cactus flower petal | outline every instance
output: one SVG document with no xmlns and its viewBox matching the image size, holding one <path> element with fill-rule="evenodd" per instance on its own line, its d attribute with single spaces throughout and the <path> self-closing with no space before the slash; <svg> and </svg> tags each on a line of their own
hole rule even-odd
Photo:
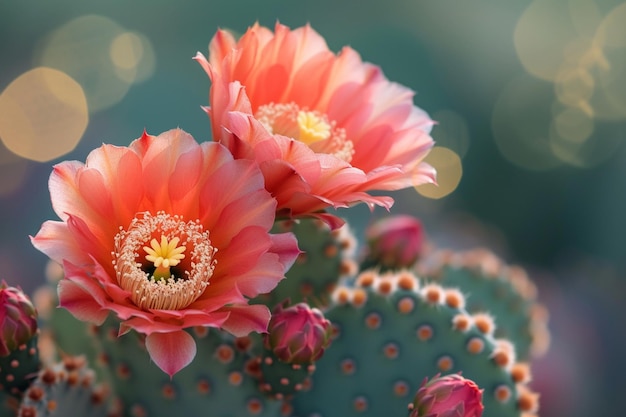
<svg viewBox="0 0 626 417">
<path fill-rule="evenodd" d="M 246 306 L 229 306 L 225 307 L 225 310 L 237 314 L 231 314 L 222 325 L 221 327 L 237 337 L 241 337 L 246 335 L 253 331 L 256 332 L 267 332 L 267 325 L 270 319 L 270 311 L 266 306 L 258 305 L 248 305 Z"/>
<path fill-rule="evenodd" d="M 433 123 L 426 113 L 413 104 L 413 91 L 386 79 L 379 67 L 362 61 L 357 52 L 346 46 L 338 55 L 330 51 L 324 39 L 308 25 L 293 30 L 277 23 L 273 31 L 255 23 L 238 41 L 226 31 L 218 30 L 210 44 L 208 59 L 199 52 L 195 57 L 212 81 L 209 96 L 210 107 L 205 108 L 212 121 L 213 138 L 228 147 L 237 158 L 256 159 L 264 168 L 267 189 L 278 199 L 278 212 L 294 217 L 311 216 L 329 207 L 346 207 L 359 202 L 390 208 L 393 201 L 389 196 L 372 196 L 369 192 L 375 190 L 395 190 L 435 181 L 435 171 L 422 161 L 434 143 L 429 133 Z M 340 224 L 327 217 L 319 217 L 333 226 Z"/>
<path fill-rule="evenodd" d="M 100 324 L 110 314 L 120 320 L 120 335 L 132 330 L 150 336 L 150 352 L 158 365 L 171 375 L 187 364 L 195 351 L 188 342 L 180 354 L 175 355 L 169 346 L 157 347 L 160 342 L 169 343 L 174 339 L 164 336 L 169 334 L 182 335 L 183 329 L 198 326 L 224 329 L 238 336 L 266 329 L 270 318 L 268 308 L 248 305 L 248 300 L 274 289 L 300 252 L 295 238 L 289 234 L 269 234 L 275 219 L 277 202 L 265 188 L 263 173 L 254 161 L 234 158 L 225 146 L 214 142 L 197 143 L 192 136 L 177 128 L 154 137 L 146 133 L 126 147 L 105 145 L 91 152 L 84 164 L 76 161 L 62 162 L 55 167 L 50 178 L 51 204 L 62 221 L 47 221 L 32 241 L 35 247 L 63 265 L 65 276 L 58 288 L 60 304 L 79 319 Z"/>
<path fill-rule="evenodd" d="M 179 331 L 166 333 L 152 333 L 146 337 L 145 344 L 150 356 L 157 366 L 171 377 L 191 362 L 195 356 L 196 352 L 196 344 L 192 336 L 183 330 Z"/>
<path fill-rule="evenodd" d="M 94 296 L 87 290 L 75 282 L 68 279 L 59 282 L 57 290 L 61 302 L 60 306 L 71 312 L 74 316 L 80 320 L 90 322 L 98 325 L 102 324 L 108 315 L 108 311 L 97 303 L 94 303 Z"/>
</svg>

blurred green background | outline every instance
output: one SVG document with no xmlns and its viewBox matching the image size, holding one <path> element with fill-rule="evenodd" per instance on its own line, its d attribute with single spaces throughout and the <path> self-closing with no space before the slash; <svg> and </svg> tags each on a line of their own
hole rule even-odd
<svg viewBox="0 0 626 417">
<path fill-rule="evenodd" d="M 310 23 L 336 52 L 346 44 L 357 50 L 364 60 L 380 65 L 388 78 L 416 90 L 415 102 L 439 122 L 432 133 L 438 145 L 430 160 L 440 171 L 440 189 L 411 189 L 396 193 L 395 213 L 411 213 L 423 219 L 430 238 L 440 246 L 459 248 L 487 246 L 509 262 L 525 266 L 540 287 L 540 298 L 551 310 L 552 347 L 547 357 L 534 365 L 534 387 L 542 393 L 542 416 L 621 415 L 620 402 L 625 385 L 626 316 L 621 311 L 626 289 L 626 3 L 614 0 L 401 0 L 379 1 L 212 0 L 179 2 L 147 0 L 71 1 L 0 0 L 0 260 L 3 279 L 30 292 L 45 279 L 46 258 L 31 247 L 28 235 L 34 235 L 44 220 L 56 218 L 50 206 L 47 179 L 54 164 L 66 159 L 84 160 L 90 150 L 105 142 L 125 146 L 145 129 L 153 135 L 179 126 L 201 141 L 210 139 L 209 121 L 199 107 L 208 104 L 209 80 L 192 58 L 197 51 L 207 52 L 208 43 L 218 27 L 241 33 L 256 21 L 271 28 L 277 20 L 293 28 Z M 355 226 L 362 228 L 371 218 L 366 208 L 350 211 Z"/>
</svg>

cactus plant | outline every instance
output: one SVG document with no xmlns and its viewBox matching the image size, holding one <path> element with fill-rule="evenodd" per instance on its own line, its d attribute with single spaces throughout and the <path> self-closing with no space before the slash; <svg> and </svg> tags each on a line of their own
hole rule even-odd
<svg viewBox="0 0 626 417">
<path fill-rule="evenodd" d="M 255 356 L 251 351 L 253 345 L 251 338 L 238 339 L 215 330 L 200 327 L 191 331 L 198 347 L 197 357 L 194 361 L 195 366 L 189 366 L 171 378 L 149 361 L 145 344 L 145 337 L 135 332 L 118 336 L 119 323 L 110 318 L 98 330 L 97 337 L 103 353 L 101 362 L 109 371 L 109 379 L 125 416 L 161 416 L 179 414 L 194 415 L 201 409 L 211 410 L 211 414 L 220 417 L 253 416 L 278 416 L 283 405 L 281 401 L 266 398 L 259 390 L 256 378 Z"/>
<path fill-rule="evenodd" d="M 479 327 L 472 316 L 463 307 L 465 299 L 458 291 L 447 289 L 435 284 L 424 284 L 410 272 L 379 274 L 373 271 L 365 271 L 358 277 L 354 286 L 338 288 L 334 295 L 335 303 L 325 314 L 336 327 L 336 334 L 328 351 L 316 364 L 316 370 L 311 379 L 310 389 L 293 398 L 297 416 L 318 415 L 328 417 L 351 415 L 374 416 L 385 414 L 397 415 L 404 410 L 425 376 L 441 373 L 461 372 L 484 389 L 485 416 L 518 416 L 530 409 L 519 400 L 527 397 L 522 393 L 524 383 L 512 370 L 517 368 L 514 349 L 510 342 L 493 338 L 493 330 Z"/>
<path fill-rule="evenodd" d="M 24 398 L 17 413 L 18 417 L 84 416 L 97 417 L 108 417 L 115 416 L 116 412 L 111 404 L 109 391 L 106 386 L 96 384 L 93 371 L 86 366 L 86 361 L 84 357 L 66 357 L 60 362 L 51 367 L 47 367 L 40 371 L 37 377 L 24 394 Z"/>
<path fill-rule="evenodd" d="M 60 221 L 47 221 L 32 240 L 35 247 L 63 266 L 63 278 L 45 285 L 39 295 L 72 313 L 41 307 L 47 355 L 45 367 L 20 400 L 19 417 L 55 414 L 85 416 L 157 417 L 175 415 L 318 417 L 401 415 L 458 415 L 494 417 L 532 417 L 538 412 L 538 396 L 529 389 L 531 351 L 537 351 L 535 335 L 547 331 L 527 276 L 497 263 L 497 279 L 466 279 L 457 275 L 494 265 L 489 258 L 461 258 L 426 254 L 422 222 L 409 216 L 386 218 L 371 228 L 364 258 L 357 259 L 357 243 L 347 222 L 332 210 L 360 203 L 391 208 L 391 196 L 374 194 L 434 181 L 434 170 L 422 160 L 433 144 L 429 134 L 433 122 L 412 101 L 412 91 L 387 80 L 379 69 L 362 61 L 350 47 L 337 56 L 328 50 L 323 39 L 308 26 L 292 31 L 277 23 L 276 34 L 255 24 L 238 42 L 227 32 L 219 31 L 211 44 L 212 57 L 195 56 L 212 80 L 209 112 L 215 141 L 200 143 L 179 128 L 154 136 L 145 133 L 127 147 L 104 145 L 91 153 L 85 163 L 65 161 L 56 166 L 50 178 L 51 198 Z M 17 317 L 10 307 L 1 346 L 13 350 L 34 342 L 33 314 Z M 87 362 L 96 368 L 98 378 L 110 389 L 112 409 L 86 367 Z M 68 358 L 67 353 L 83 353 L 86 359 Z"/>
<path fill-rule="evenodd" d="M 319 219 L 300 219 L 296 221 L 278 221 L 273 229 L 277 232 L 291 232 L 298 238 L 300 253 L 295 263 L 286 274 L 286 279 L 280 282 L 276 288 L 270 293 L 259 296 L 256 301 L 272 307 L 281 303 L 287 299 L 292 303 L 306 302 L 314 306 L 323 307 L 330 303 L 329 297 L 333 290 L 342 279 L 349 277 L 356 273 L 358 267 L 356 262 L 357 242 L 347 223 L 337 229 L 332 229 Z"/>
<path fill-rule="evenodd" d="M 485 324 L 491 326 L 488 322 L 494 321 L 497 325 L 495 332 L 496 337 L 508 338 L 515 344 L 518 358 L 525 360 L 543 355 L 549 345 L 549 333 L 547 329 L 547 309 L 537 301 L 537 289 L 522 267 L 508 265 L 487 249 L 476 249 L 466 251 L 456 252 L 441 250 L 435 252 L 416 267 L 425 278 L 446 286 L 455 287 L 467 295 L 466 309 L 473 314 L 480 314 Z"/>
<path fill-rule="evenodd" d="M 319 220 L 277 222 L 276 229 L 295 231 L 302 251 L 306 255 L 287 272 L 287 277 L 275 291 L 281 293 L 260 296 L 255 301 L 268 303 L 279 298 L 284 300 L 274 308 L 267 335 L 236 338 L 218 330 L 198 327 L 190 331 L 198 347 L 197 360 L 171 379 L 148 360 L 143 336 L 135 331 L 119 336 L 119 322 L 110 317 L 102 326 L 92 327 L 91 335 L 96 347 L 90 359 L 100 366 L 100 374 L 111 385 L 123 416 L 158 416 L 181 411 L 192 413 L 207 406 L 218 416 L 255 415 L 298 417 L 316 415 L 328 417 L 379 415 L 383 413 L 402 414 L 419 394 L 424 378 L 440 374 L 446 377 L 460 372 L 483 391 L 484 416 L 531 416 L 537 411 L 538 397 L 527 387 L 531 377 L 527 358 L 516 353 L 518 341 L 503 338 L 498 329 L 501 299 L 488 289 L 493 280 L 472 284 L 485 291 L 474 291 L 461 281 L 445 281 L 442 265 L 463 265 L 477 275 L 479 270 L 490 277 L 508 270 L 500 260 L 480 252 L 454 254 L 450 251 L 441 251 L 420 260 L 414 269 L 423 271 L 422 277 L 407 269 L 390 269 L 381 264 L 357 273 L 354 238 L 345 231 L 332 231 Z M 323 285 L 315 286 L 316 296 L 303 296 L 301 282 L 315 282 L 316 264 L 323 273 Z M 470 311 L 472 297 L 484 306 L 481 312 Z M 67 321 L 49 320 L 48 327 L 69 326 Z M 522 283 L 517 281 L 515 296 L 522 299 Z M 308 268 L 297 268 L 314 259 Z M 352 265 L 349 269 L 341 268 L 342 263 Z M 535 299 L 527 296 L 525 300 L 529 303 Z M 524 274 L 528 286 L 532 285 Z"/>
<path fill-rule="evenodd" d="M 315 369 L 315 363 L 323 354 L 330 344 L 331 324 L 319 309 L 310 307 L 307 303 L 300 303 L 290 306 L 286 302 L 275 307 L 268 331 L 264 338 L 264 352 L 258 359 L 260 370 L 261 389 L 268 394 L 280 398 L 289 397 L 301 389 Z"/>
</svg>

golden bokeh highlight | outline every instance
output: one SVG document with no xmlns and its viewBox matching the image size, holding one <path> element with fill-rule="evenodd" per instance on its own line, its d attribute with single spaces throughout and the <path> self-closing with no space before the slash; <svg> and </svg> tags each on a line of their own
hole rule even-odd
<svg viewBox="0 0 626 417">
<path fill-rule="evenodd" d="M 555 81 L 555 92 L 559 101 L 565 105 L 573 107 L 586 108 L 590 117 L 594 111 L 588 103 L 594 93 L 595 83 L 594 77 L 585 68 L 579 67 L 564 67 L 557 75 Z"/>
<path fill-rule="evenodd" d="M 604 48 L 626 48 L 626 3 L 622 3 L 610 11 L 600 23 L 596 33 L 595 39 Z"/>
<path fill-rule="evenodd" d="M 599 26 L 594 41 L 595 47 L 601 52 L 596 59 L 589 66 L 597 81 L 598 91 L 590 100 L 590 104 L 594 111 L 597 118 L 609 120 L 621 120 L 626 118 L 626 3 L 622 3 L 608 13 Z"/>
<path fill-rule="evenodd" d="M 566 0 L 562 2 L 567 4 L 567 10 L 574 28 L 578 34 L 586 39 L 591 39 L 594 35 L 599 25 L 603 18 L 601 10 L 595 0 Z"/>
<path fill-rule="evenodd" d="M 425 184 L 415 187 L 418 193 L 428 198 L 435 199 L 443 198 L 453 192 L 458 186 L 462 177 L 462 164 L 460 156 L 452 150 L 441 146 L 434 146 L 424 160 L 437 170 L 437 185 L 429 184 Z"/>
<path fill-rule="evenodd" d="M 521 17 L 515 31 L 515 44 L 518 57 L 529 74 L 542 80 L 553 82 L 554 95 L 559 102 L 553 106 L 552 119 L 547 123 L 528 105 L 520 111 L 519 120 L 525 119 L 530 125 L 545 126 L 544 133 L 537 131 L 533 139 L 525 134 L 522 142 L 544 156 L 548 148 L 557 160 L 579 167 L 591 167 L 607 159 L 615 152 L 620 141 L 611 133 L 603 138 L 598 132 L 598 122 L 604 120 L 618 121 L 626 118 L 626 2 L 616 6 L 605 17 L 594 0 L 569 0 L 561 2 L 554 2 L 547 0 L 534 0 Z M 500 131 L 497 140 L 498 146 L 507 159 L 532 169 L 519 140 L 516 147 L 511 145 L 512 139 L 503 140 L 504 120 L 497 122 L 504 114 L 496 115 L 494 110 L 494 131 Z M 546 170 L 555 164 L 542 164 L 537 161 L 536 165 Z M 541 95 L 543 100 L 549 101 L 549 97 Z"/>
<path fill-rule="evenodd" d="M 45 162 L 59 157 L 73 150 L 79 142 L 85 131 L 89 121 L 87 101 L 82 87 L 68 75 L 58 70 L 44 67 L 38 67 L 23 74 L 7 86 L 0 96 L 0 139 L 10 151 L 24 158 L 41 162 Z"/>
<path fill-rule="evenodd" d="M 109 51 L 114 40 L 125 32 L 122 27 L 110 19 L 95 15 L 88 15 L 74 19 L 55 30 L 43 41 L 39 53 L 35 59 L 38 65 L 59 69 L 74 78 L 84 89 L 91 112 L 102 110 L 117 104 L 126 95 L 132 82 L 122 78 L 118 75 L 118 70 L 112 61 Z"/>
<path fill-rule="evenodd" d="M 135 33 L 127 32 L 119 35 L 111 42 L 109 53 L 114 65 L 122 69 L 127 69 L 136 68 L 141 61 L 143 53 L 143 46 L 140 38 Z"/>
<path fill-rule="evenodd" d="M 113 39 L 110 45 L 109 50 L 110 59 L 115 67 L 116 73 L 121 79 L 129 83 L 134 83 L 143 81 L 147 79 L 154 73 L 156 65 L 155 53 L 151 43 L 146 37 L 139 33 L 133 32 L 124 32 Z"/>
<path fill-rule="evenodd" d="M 583 109 L 567 107 L 562 107 L 555 113 L 549 132 L 549 141 L 553 154 L 562 161 L 570 165 L 581 168 L 590 168 L 598 165 L 605 161 L 615 154 L 623 141 L 623 137 L 609 130 L 596 133 L 598 126 L 595 119 L 590 116 L 588 112 Z"/>
<path fill-rule="evenodd" d="M 553 118 L 553 122 L 556 132 L 563 138 L 574 143 L 583 143 L 590 137 L 594 129 L 594 119 L 582 109 L 570 108 L 566 108 Z"/>
<path fill-rule="evenodd" d="M 515 49 L 520 61 L 526 70 L 535 77 L 549 81 L 553 81 L 562 65 L 563 51 L 572 40 L 578 37 L 577 27 L 573 23 L 568 1 L 533 0 L 519 19 L 514 32 L 514 39 Z M 585 3 L 583 0 L 578 3 Z"/>
<path fill-rule="evenodd" d="M 459 157 L 463 158 L 466 154 L 469 148 L 470 142 L 469 131 L 466 120 L 459 114 L 450 110 L 440 110 L 430 116 L 436 123 L 431 134 L 437 146 L 442 146 L 453 150 Z"/>
<path fill-rule="evenodd" d="M 594 126 L 594 121 L 587 113 L 582 110 L 574 108 L 565 108 L 560 111 L 552 120 L 549 132 L 549 142 L 551 149 L 555 156 L 564 162 L 579 167 L 585 167 L 585 158 L 584 154 L 585 144 L 593 132 Z"/>
</svg>

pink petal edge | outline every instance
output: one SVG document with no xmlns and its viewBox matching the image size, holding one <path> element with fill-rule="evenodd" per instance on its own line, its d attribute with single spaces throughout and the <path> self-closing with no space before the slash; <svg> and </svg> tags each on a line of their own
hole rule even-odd
<svg viewBox="0 0 626 417">
<path fill-rule="evenodd" d="M 196 344 L 192 336 L 183 330 L 165 333 L 153 333 L 147 336 L 145 342 L 146 347 L 151 358 L 161 370 L 162 370 L 171 377 L 183 368 L 190 364 L 196 354 Z"/>
</svg>

